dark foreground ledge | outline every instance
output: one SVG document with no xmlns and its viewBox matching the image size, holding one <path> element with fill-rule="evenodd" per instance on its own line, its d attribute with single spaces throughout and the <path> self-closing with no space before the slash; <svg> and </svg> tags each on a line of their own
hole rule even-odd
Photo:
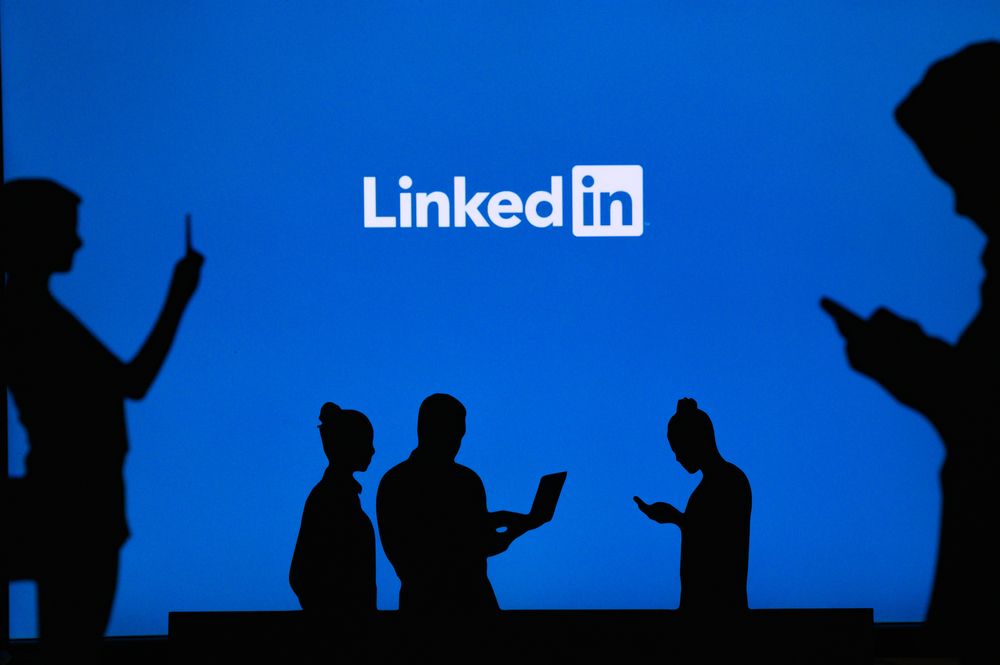
<svg viewBox="0 0 1000 665">
<path fill-rule="evenodd" d="M 301 636 L 301 616 L 295 612 L 256 612 L 242 613 L 224 612 L 220 613 L 176 613 L 170 620 L 176 634 L 168 641 L 167 636 L 128 637 L 109 637 L 104 640 L 104 662 L 110 665 L 156 665 L 196 663 L 263 662 L 265 655 L 278 663 L 294 662 L 293 658 L 303 650 L 294 644 Z M 934 642 L 920 623 L 876 623 L 868 628 L 872 633 L 874 651 L 869 659 L 850 657 L 843 662 L 871 662 L 886 665 L 952 665 L 958 661 L 951 652 Z M 814 662 L 834 662 L 837 653 L 845 652 L 855 638 L 859 646 L 865 641 L 864 632 L 855 632 L 848 626 L 857 611 L 870 617 L 869 610 L 847 610 L 851 615 L 838 617 L 839 610 L 806 610 L 806 622 L 821 622 L 824 616 L 835 619 L 825 630 L 827 642 L 837 640 L 835 647 L 824 653 L 822 640 L 809 643 L 809 633 L 779 636 L 771 652 L 783 654 L 785 662 L 806 663 L 812 657 Z M 580 614 L 604 615 L 603 627 L 595 639 L 608 639 L 616 622 L 631 621 L 635 630 L 653 632 L 644 638 L 646 642 L 655 641 L 657 651 L 664 652 L 671 631 L 660 626 L 648 627 L 670 612 L 649 612 L 511 612 L 507 614 L 538 617 Z M 11 645 L 12 665 L 34 665 L 39 662 L 37 640 L 16 638 Z M 750 654 L 727 661 L 734 663 L 755 663 Z M 845 643 L 837 637 L 837 621 L 843 621 L 848 632 L 840 634 Z M 567 651 L 550 662 L 571 661 L 572 652 Z M 585 654 L 576 662 L 593 662 L 599 654 Z M 553 643 L 537 652 L 543 655 L 559 646 Z M 652 657 L 646 654 L 636 662 L 650 662 Z M 796 643 L 805 643 L 801 652 L 795 653 Z M 658 661 L 664 665 L 678 661 L 671 659 Z M 529 657 L 520 662 L 538 662 Z M 787 615 L 795 611 L 776 611 Z M 391 619 L 379 619 L 383 624 Z"/>
<path fill-rule="evenodd" d="M 419 627 L 406 623 L 397 612 L 379 611 L 364 643 L 365 658 L 375 663 L 432 662 L 501 663 L 512 665 L 523 663 L 652 663 L 746 662 L 791 663 L 871 663 L 873 658 L 873 613 L 871 609 L 802 609 L 794 610 L 753 610 L 741 625 L 692 625 L 674 611 L 608 610 L 566 611 L 503 611 L 486 626 L 456 617 L 440 618 Z M 285 663 L 332 662 L 335 658 L 319 658 L 301 612 L 172 612 L 169 617 L 168 647 L 170 663 Z M 437 647 L 414 647 L 414 634 L 421 635 L 429 628 L 444 636 L 451 658 L 442 658 Z"/>
</svg>

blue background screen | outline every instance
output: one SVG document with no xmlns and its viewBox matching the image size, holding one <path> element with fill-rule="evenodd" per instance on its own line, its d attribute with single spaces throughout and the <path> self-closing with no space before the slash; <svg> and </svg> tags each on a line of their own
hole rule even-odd
<svg viewBox="0 0 1000 665">
<path fill-rule="evenodd" d="M 570 472 L 554 521 L 490 561 L 489 573 L 503 608 L 673 608 L 679 600 L 679 531 L 649 522 L 630 497 L 684 504 L 698 480 L 678 466 L 665 441 L 666 423 L 680 397 L 693 396 L 714 421 L 721 453 L 745 470 L 754 490 L 748 595 L 752 607 L 874 607 L 877 620 L 920 620 L 928 600 L 936 551 L 942 445 L 929 425 L 847 366 L 841 339 L 817 302 L 826 293 L 865 315 L 883 304 L 953 342 L 977 310 L 983 236 L 953 212 L 952 196 L 893 122 L 892 111 L 931 63 L 974 41 L 997 36 L 1000 8 L 992 2 L 706 3 L 240 3 L 24 2 L 2 3 L 5 177 L 50 176 L 80 193 L 81 248 L 72 272 L 53 279 L 55 295 L 123 359 L 134 355 L 155 320 L 183 242 L 183 215 L 193 212 L 195 245 L 207 256 L 203 277 L 164 368 L 145 401 L 128 403 L 127 509 L 133 536 L 125 546 L 110 634 L 163 634 L 169 610 L 297 609 L 286 578 L 303 505 L 326 465 L 315 426 L 320 405 L 329 400 L 365 412 L 374 424 L 376 456 L 361 480 L 363 508 L 373 517 L 377 480 L 415 447 L 417 406 L 431 392 L 451 392 L 468 408 L 468 431 L 458 459 L 483 477 L 491 509 L 528 511 L 540 474 Z M 451 191 L 453 177 L 464 176 L 471 191 L 532 193 L 560 175 L 567 195 L 562 228 L 364 229 L 362 178 L 377 177 L 379 213 L 396 215 L 399 177 L 412 177 L 414 191 Z M 573 165 L 642 165 L 645 227 L 639 238 L 576 238 L 570 230 L 569 189 Z M 12 584 L 12 633 L 35 634 L 34 588 Z M 399 581 L 378 549 L 378 607 L 396 608 Z M 11 404 L 9 460 L 12 476 L 24 473 L 25 436 Z"/>
</svg>

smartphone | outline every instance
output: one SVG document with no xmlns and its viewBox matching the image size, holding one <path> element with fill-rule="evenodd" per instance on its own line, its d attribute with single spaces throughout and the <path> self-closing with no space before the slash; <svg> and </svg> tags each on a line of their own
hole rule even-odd
<svg viewBox="0 0 1000 665">
<path fill-rule="evenodd" d="M 824 297 L 820 302 L 822 309 L 828 313 L 833 319 L 839 330 L 844 337 L 850 337 L 863 328 L 866 322 L 864 319 L 845 307 L 830 298 Z"/>
</svg>

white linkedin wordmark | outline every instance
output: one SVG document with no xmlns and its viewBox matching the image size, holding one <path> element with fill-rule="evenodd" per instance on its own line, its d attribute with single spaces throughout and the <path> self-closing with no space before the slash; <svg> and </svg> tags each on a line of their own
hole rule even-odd
<svg viewBox="0 0 1000 665">
<path fill-rule="evenodd" d="M 536 191 L 524 198 L 513 191 L 486 192 L 469 190 L 465 176 L 454 176 L 451 195 L 443 191 L 422 192 L 413 190 L 414 181 L 409 175 L 398 178 L 398 215 L 380 215 L 377 210 L 377 178 L 364 177 L 364 227 L 388 229 L 429 228 L 514 228 L 524 221 L 534 228 L 559 228 L 563 226 L 563 180 L 561 176 L 551 176 L 548 189 Z M 572 207 L 573 235 L 583 237 L 641 236 L 643 231 L 642 167 L 634 165 L 618 166 L 575 166 L 572 170 Z"/>
</svg>

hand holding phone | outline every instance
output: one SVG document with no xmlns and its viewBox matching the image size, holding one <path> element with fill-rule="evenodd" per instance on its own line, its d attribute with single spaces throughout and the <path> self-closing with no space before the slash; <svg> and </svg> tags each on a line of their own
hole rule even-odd
<svg viewBox="0 0 1000 665">
<path fill-rule="evenodd" d="M 172 287 L 185 303 L 192 296 L 200 280 L 200 273 L 204 258 L 198 251 L 193 248 L 191 214 L 187 213 L 185 217 L 185 254 L 176 265 Z"/>
<path fill-rule="evenodd" d="M 684 514 L 673 505 L 662 502 L 658 502 L 651 504 L 646 503 L 639 496 L 634 496 L 633 500 L 641 511 L 650 519 L 661 524 L 676 524 L 680 525 Z"/>
</svg>

